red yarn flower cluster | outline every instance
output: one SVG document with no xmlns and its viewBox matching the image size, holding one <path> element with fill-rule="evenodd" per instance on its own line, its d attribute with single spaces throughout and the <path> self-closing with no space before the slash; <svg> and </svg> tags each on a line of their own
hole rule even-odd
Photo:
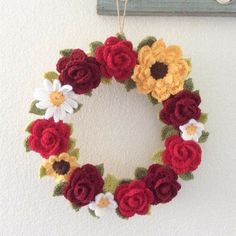
<svg viewBox="0 0 236 236">
<path fill-rule="evenodd" d="M 183 90 L 176 95 L 170 98 L 163 102 L 163 108 L 160 113 L 160 119 L 165 123 L 173 126 L 176 128 L 186 123 L 191 119 L 193 119 L 198 120 L 201 114 L 201 110 L 199 107 L 200 102 L 201 104 L 201 99 L 199 95 L 196 93 L 185 90 Z"/>
<path fill-rule="evenodd" d="M 92 89 L 97 88 L 101 81 L 101 77 L 100 66 L 99 64 L 94 57 L 89 57 L 80 49 L 74 49 L 70 55 L 71 56 L 65 56 L 59 59 L 57 63 L 57 71 L 61 73 L 60 74 L 59 79 L 63 85 L 68 84 L 72 86 L 73 87 L 73 91 L 78 94 L 84 94 L 90 92 Z"/>
<path fill-rule="evenodd" d="M 70 126 L 60 121 L 56 124 L 53 119 L 48 120 L 44 119 L 37 119 L 31 124 L 29 132 L 31 133 L 31 134 L 28 139 L 28 144 L 30 149 L 41 154 L 41 156 L 47 159 L 51 155 L 58 155 L 63 152 L 68 150 L 69 144 L 69 139 L 71 132 L 71 130 Z"/>
<path fill-rule="evenodd" d="M 110 37 L 105 41 L 104 45 L 101 46 L 96 49 L 96 57 L 97 61 L 101 64 L 101 72 L 103 76 L 107 78 L 112 78 L 110 77 L 114 76 L 116 80 L 121 81 L 127 80 L 131 75 L 132 71 L 136 64 L 137 58 L 137 54 L 133 49 L 132 43 L 130 41 L 118 39 L 117 37 Z"/>
<path fill-rule="evenodd" d="M 98 193 L 102 192 L 104 182 L 102 178 L 102 177 L 94 165 L 87 164 L 74 170 L 68 182 L 64 188 L 64 194 L 65 198 L 78 207 L 81 207 L 88 204 L 92 201 L 93 201 L 95 197 Z"/>
</svg>

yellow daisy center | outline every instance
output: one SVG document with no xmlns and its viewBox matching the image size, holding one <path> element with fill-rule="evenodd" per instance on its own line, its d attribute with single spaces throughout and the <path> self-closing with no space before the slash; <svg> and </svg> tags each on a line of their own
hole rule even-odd
<svg viewBox="0 0 236 236">
<path fill-rule="evenodd" d="M 152 77 L 156 80 L 164 78 L 167 75 L 168 71 L 168 66 L 165 64 L 161 62 L 156 62 L 156 63 L 152 65 L 150 69 Z"/>
<path fill-rule="evenodd" d="M 106 198 L 101 198 L 101 199 L 98 204 L 98 207 L 102 208 L 106 208 L 109 204 L 109 200 Z"/>
<path fill-rule="evenodd" d="M 63 93 L 61 92 L 54 91 L 50 93 L 50 99 L 51 103 L 55 106 L 59 106 L 64 103 L 65 99 L 65 97 Z"/>
<path fill-rule="evenodd" d="M 194 135 L 196 133 L 197 127 L 192 124 L 190 125 L 186 128 L 186 130 L 188 135 Z"/>
</svg>

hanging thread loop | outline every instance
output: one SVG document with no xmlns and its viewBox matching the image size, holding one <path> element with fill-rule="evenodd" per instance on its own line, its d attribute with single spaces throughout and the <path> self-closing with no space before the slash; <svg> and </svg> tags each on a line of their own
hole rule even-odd
<svg viewBox="0 0 236 236">
<path fill-rule="evenodd" d="M 122 0 L 116 0 L 117 15 L 118 23 L 118 30 L 120 34 L 124 34 L 124 25 L 126 13 L 127 10 L 128 0 L 123 0 L 124 2 L 124 7 L 123 14 L 121 17 L 120 12 L 120 1 Z"/>
</svg>

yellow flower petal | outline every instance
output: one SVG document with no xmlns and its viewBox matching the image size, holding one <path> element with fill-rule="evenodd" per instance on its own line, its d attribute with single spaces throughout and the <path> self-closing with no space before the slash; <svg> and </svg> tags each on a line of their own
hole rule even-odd
<svg viewBox="0 0 236 236">
<path fill-rule="evenodd" d="M 167 58 L 167 60 L 169 63 L 179 59 L 182 58 L 182 51 L 180 47 L 173 45 L 170 46 L 165 49 L 166 56 Z"/>
<path fill-rule="evenodd" d="M 138 58 L 139 64 L 144 66 L 149 67 L 153 64 L 155 60 L 152 55 L 152 51 L 150 47 L 149 46 L 145 46 L 141 48 L 138 54 Z"/>
<path fill-rule="evenodd" d="M 152 52 L 154 56 L 155 57 L 163 51 L 165 51 L 163 50 L 167 47 L 166 46 L 163 40 L 163 39 L 159 39 L 158 41 L 154 42 L 151 48 L 152 48 Z"/>
</svg>

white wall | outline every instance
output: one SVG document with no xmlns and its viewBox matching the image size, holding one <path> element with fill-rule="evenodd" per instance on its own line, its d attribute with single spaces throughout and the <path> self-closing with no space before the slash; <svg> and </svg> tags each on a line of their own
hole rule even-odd
<svg viewBox="0 0 236 236">
<path fill-rule="evenodd" d="M 209 112 L 209 121 L 207 128 L 211 134 L 208 142 L 203 145 L 203 161 L 192 182 L 182 182 L 182 189 L 176 199 L 169 204 L 154 207 L 151 216 L 133 218 L 127 221 L 120 219 L 115 215 L 107 219 L 96 220 L 89 215 L 86 208 L 77 213 L 72 210 L 65 198 L 52 198 L 53 180 L 45 178 L 39 181 L 37 174 L 41 159 L 36 153 L 25 154 L 22 143 L 26 135 L 24 129 L 25 125 L 36 117 L 27 113 L 32 97 L 32 90 L 41 85 L 43 72 L 54 69 L 58 56 L 58 49 L 82 47 L 86 51 L 90 42 L 96 40 L 103 40 L 116 32 L 116 17 L 97 16 L 95 10 L 96 0 L 54 0 L 48 1 L 44 0 L 0 0 L 0 6 L 0 93 L 1 121 L 0 142 L 0 235 L 42 236 L 47 235 L 78 235 L 101 236 L 105 235 L 124 236 L 150 235 L 205 236 L 236 235 L 236 134 L 236 18 L 170 17 L 128 17 L 125 28 L 127 37 L 136 45 L 144 36 L 151 35 L 164 38 L 169 44 L 182 44 L 185 55 L 193 58 L 193 69 L 192 74 L 196 87 L 201 90 L 203 111 Z M 136 166 L 148 166 L 150 162 L 149 158 L 155 149 L 162 145 L 159 136 L 161 125 L 156 119 L 157 109 L 150 104 L 145 97 L 134 92 L 126 93 L 121 85 L 114 83 L 112 87 L 100 86 L 91 98 L 80 97 L 85 108 L 72 120 L 77 125 L 75 135 L 81 149 L 81 164 L 88 162 L 96 164 L 104 161 L 106 171 L 122 177 L 130 177 Z"/>
</svg>

